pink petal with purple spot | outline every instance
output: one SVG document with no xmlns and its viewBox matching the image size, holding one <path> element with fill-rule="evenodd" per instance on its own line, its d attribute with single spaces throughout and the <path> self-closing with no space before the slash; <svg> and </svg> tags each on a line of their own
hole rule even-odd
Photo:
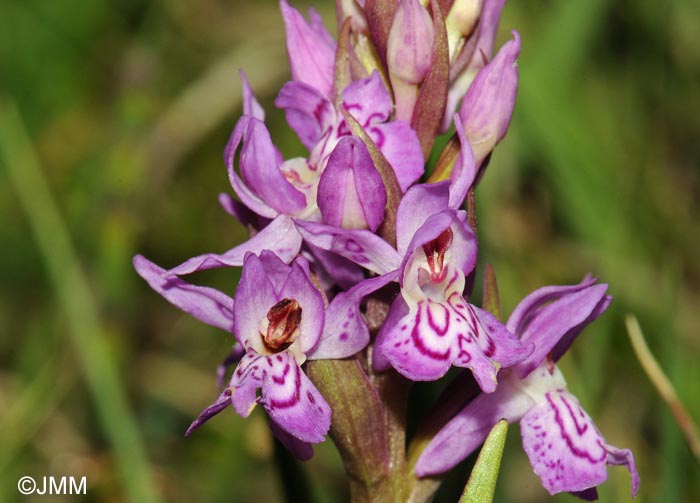
<svg viewBox="0 0 700 503">
<path fill-rule="evenodd" d="M 521 420 L 521 430 L 524 449 L 536 474 L 541 478 L 544 487 L 552 494 L 564 491 L 581 491 L 599 485 L 607 479 L 606 463 L 608 455 L 603 438 L 590 417 L 581 407 L 577 399 L 565 390 L 546 393 L 544 401 L 531 409 Z"/>
</svg>

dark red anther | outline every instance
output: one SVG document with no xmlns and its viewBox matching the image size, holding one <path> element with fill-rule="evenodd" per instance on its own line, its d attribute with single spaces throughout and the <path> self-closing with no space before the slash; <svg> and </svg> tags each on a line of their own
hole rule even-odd
<svg viewBox="0 0 700 503">
<path fill-rule="evenodd" d="M 443 267 L 444 261 L 444 255 L 451 244 L 453 239 L 453 233 L 449 227 L 434 240 L 422 246 L 427 259 L 430 272 L 431 281 L 438 283 L 445 279 L 446 271 Z"/>
<path fill-rule="evenodd" d="M 275 352 L 283 350 L 293 343 L 298 335 L 298 327 L 301 320 L 302 310 L 297 301 L 293 299 L 285 298 L 273 306 L 267 313 L 268 325 L 267 331 L 263 338 L 265 344 L 271 351 Z"/>
</svg>

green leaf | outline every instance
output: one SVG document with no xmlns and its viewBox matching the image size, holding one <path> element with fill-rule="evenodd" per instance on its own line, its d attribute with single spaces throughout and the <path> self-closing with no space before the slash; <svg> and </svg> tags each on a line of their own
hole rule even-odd
<svg viewBox="0 0 700 503">
<path fill-rule="evenodd" d="M 494 427 L 489 434 L 481 450 L 477 460 L 461 498 L 459 503 L 485 503 L 493 501 L 494 492 L 502 458 L 508 426 L 508 422 L 503 418 Z"/>
</svg>

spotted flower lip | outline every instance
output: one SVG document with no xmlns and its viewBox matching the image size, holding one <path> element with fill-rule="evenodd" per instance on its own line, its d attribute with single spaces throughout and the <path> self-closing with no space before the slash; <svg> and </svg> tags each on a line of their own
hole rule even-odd
<svg viewBox="0 0 700 503">
<path fill-rule="evenodd" d="M 545 488 L 552 494 L 568 491 L 590 499 L 596 497 L 595 487 L 607 479 L 606 465 L 625 465 L 630 472 L 632 497 L 637 495 L 639 478 L 632 452 L 607 444 L 588 414 L 582 409 L 578 401 L 566 388 L 566 382 L 555 363 L 582 329 L 606 310 L 611 300 L 605 284 L 596 284 L 595 279 L 588 277 L 579 285 L 545 287 L 534 292 L 524 299 L 510 316 L 507 326 L 518 334 L 523 342 L 534 344 L 535 348 L 531 355 L 499 376 L 499 388 L 492 394 L 481 394 L 469 403 L 437 433 L 418 459 L 415 470 L 418 476 L 429 476 L 447 471 L 469 455 L 483 442 L 491 428 L 503 417 L 510 422 L 520 421 L 524 449 L 536 474 L 540 477 Z"/>
</svg>

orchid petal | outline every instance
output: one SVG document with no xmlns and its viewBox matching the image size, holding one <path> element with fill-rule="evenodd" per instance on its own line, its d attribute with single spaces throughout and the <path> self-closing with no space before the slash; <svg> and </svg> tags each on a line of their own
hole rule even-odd
<svg viewBox="0 0 700 503">
<path fill-rule="evenodd" d="M 614 464 L 626 464 L 632 473 L 633 496 L 638 485 L 638 477 L 633 457 L 629 451 L 613 448 L 610 454 L 603 438 L 590 417 L 581 407 L 577 399 L 565 390 L 546 393 L 545 400 L 530 410 L 521 420 L 521 430 L 524 449 L 536 474 L 541 478 L 544 487 L 552 494 L 564 491 L 582 491 L 600 484 L 607 479 L 606 463 L 609 457 Z"/>
<path fill-rule="evenodd" d="M 242 82 L 243 96 L 243 114 L 261 121 L 265 120 L 265 114 L 264 110 L 260 104 L 255 98 L 254 93 L 245 73 L 243 70 L 239 70 L 239 74 Z"/>
<path fill-rule="evenodd" d="M 399 264 L 399 256 L 395 250 L 378 236 L 366 230 L 345 230 L 319 223 L 296 221 L 297 227 L 304 240 L 319 248 L 336 253 L 377 274 L 383 274 L 398 268 Z"/>
<path fill-rule="evenodd" d="M 285 215 L 280 215 L 249 240 L 222 254 L 205 254 L 189 259 L 181 264 L 167 271 L 167 275 L 183 275 L 212 268 L 225 267 L 237 267 L 242 265 L 246 254 L 251 253 L 259 254 L 264 250 L 270 250 L 286 262 L 291 262 L 297 255 L 301 246 L 301 237 L 292 220 Z"/>
<path fill-rule="evenodd" d="M 533 398 L 524 393 L 520 393 L 506 383 L 502 383 L 493 394 L 480 394 L 466 406 L 439 431 L 428 444 L 418 460 L 415 469 L 416 474 L 420 477 L 435 475 L 446 472 L 455 466 L 467 457 L 482 444 L 493 426 L 501 419 L 506 419 L 510 422 L 518 421 L 534 404 Z"/>
<path fill-rule="evenodd" d="M 412 187 L 404 194 L 398 207 L 396 224 L 397 232 L 397 248 L 400 255 L 405 256 L 409 249 L 409 245 L 415 234 L 430 216 L 445 210 L 449 208 L 449 182 L 445 181 L 440 183 L 430 184 L 422 184 Z"/>
<path fill-rule="evenodd" d="M 210 419 L 232 404 L 231 399 L 232 391 L 227 387 L 219 396 L 213 404 L 205 408 L 191 424 L 185 433 L 187 438 L 194 430 L 198 428 Z"/>
<path fill-rule="evenodd" d="M 280 6 L 286 30 L 287 51 L 293 80 L 305 83 L 316 89 L 326 96 L 331 96 L 334 71 L 335 44 L 332 38 L 323 25 L 314 10 L 311 15 L 311 24 L 307 23 L 303 16 L 285 0 L 280 0 Z"/>
<path fill-rule="evenodd" d="M 248 187 L 235 170 L 235 160 L 236 152 L 252 119 L 248 116 L 243 115 L 239 120 L 233 130 L 224 151 L 224 160 L 232 187 L 240 199 L 242 203 L 256 213 L 267 218 L 275 218 L 279 213 L 264 201 Z"/>
<path fill-rule="evenodd" d="M 544 305 L 549 302 L 570 293 L 575 293 L 596 283 L 597 277 L 586 276 L 581 283 L 574 285 L 558 286 L 548 286 L 537 289 L 524 298 L 516 307 L 511 314 L 506 325 L 511 332 L 516 334 L 520 334 Z"/>
<path fill-rule="evenodd" d="M 179 278 L 167 275 L 166 271 L 142 256 L 137 254 L 133 259 L 133 265 L 139 275 L 158 293 L 175 306 L 203 322 L 229 332 L 233 329 L 233 309 L 234 302 L 232 298 L 221 292 L 212 288 L 192 285 Z"/>
<path fill-rule="evenodd" d="M 346 292 L 339 293 L 333 300 L 328 307 L 325 318 L 326 322 L 318 346 L 307 355 L 309 359 L 346 358 L 360 351 L 369 343 L 369 331 L 360 312 L 360 304 L 363 298 L 398 278 L 398 270 L 381 276 L 365 280 Z"/>
<path fill-rule="evenodd" d="M 370 124 L 386 122 L 390 117 L 392 110 L 392 104 L 391 97 L 384 84 L 380 76 L 378 71 L 375 70 L 369 77 L 353 82 L 342 91 L 342 104 L 365 129 Z"/>
<path fill-rule="evenodd" d="M 288 450 L 297 458 L 302 461 L 306 461 L 312 458 L 314 453 L 313 447 L 309 442 L 305 442 L 298 439 L 285 431 L 283 428 L 273 421 L 270 421 L 269 426 L 273 434 L 287 450 Z"/>
<path fill-rule="evenodd" d="M 321 176 L 318 188 L 318 204 L 324 223 L 348 229 L 367 228 L 374 232 L 383 220 L 387 197 L 381 176 L 376 169 L 365 144 L 358 138 L 351 135 L 341 138 L 328 160 L 325 170 Z"/>
<path fill-rule="evenodd" d="M 284 176 L 280 168 L 277 152 L 273 144 L 268 131 L 263 122 L 256 119 L 251 119 L 245 132 L 239 160 L 241 175 L 246 184 L 267 204 L 280 213 L 293 214 L 303 210 L 306 206 L 306 197 L 293 186 Z"/>
<path fill-rule="evenodd" d="M 259 365 L 265 369 L 260 401 L 272 420 L 287 432 L 302 441 L 317 443 L 323 440 L 330 427 L 331 411 L 329 406 L 316 388 L 302 371 L 292 355 L 285 351 L 277 354 L 265 357 L 265 362 Z"/>
<path fill-rule="evenodd" d="M 401 320 L 409 314 L 409 308 L 402 295 L 398 295 L 392 303 L 386 318 L 373 343 L 372 362 L 373 369 L 377 372 L 383 372 L 391 368 L 391 362 L 387 356 L 387 352 L 391 343 L 391 333 Z"/>
<path fill-rule="evenodd" d="M 280 91 L 275 101 L 275 105 L 279 108 L 285 110 L 286 118 L 289 125 L 296 133 L 304 146 L 310 151 L 318 142 L 325 131 L 333 125 L 336 119 L 334 110 L 330 101 L 315 88 L 302 82 L 292 81 L 285 84 Z"/>
<path fill-rule="evenodd" d="M 459 208 L 466 197 L 469 190 L 473 185 L 476 178 L 477 171 L 477 167 L 472 148 L 470 143 L 465 135 L 462 122 L 459 115 L 455 114 L 454 119 L 456 133 L 461 145 L 461 150 L 455 162 L 454 167 L 450 175 L 449 207 L 453 209 Z"/>
<path fill-rule="evenodd" d="M 541 308 L 526 326 L 520 329 L 519 334 L 522 341 L 528 344 L 534 344 L 535 350 L 525 361 L 518 365 L 518 372 L 521 377 L 525 377 L 531 371 L 542 363 L 545 359 L 560 343 L 564 343 L 564 350 L 569 347 L 574 337 L 589 323 L 601 314 L 601 302 L 606 309 L 610 298 L 606 296 L 607 284 L 598 284 L 562 296 L 553 302 Z M 564 352 L 560 350 L 558 357 Z"/>
<path fill-rule="evenodd" d="M 418 137 L 409 124 L 402 121 L 393 121 L 388 123 L 378 124 L 371 124 L 366 127 L 366 132 L 375 143 L 391 166 L 395 174 L 402 191 L 404 192 L 424 174 L 424 158 Z"/>
<path fill-rule="evenodd" d="M 520 37 L 514 30 L 512 40 L 506 43 L 491 62 L 479 71 L 466 94 L 459 111 L 459 115 L 463 122 L 465 133 L 472 146 L 477 164 L 481 163 L 505 135 L 509 124 L 515 103 L 518 81 L 517 57 L 520 51 Z"/>
</svg>

